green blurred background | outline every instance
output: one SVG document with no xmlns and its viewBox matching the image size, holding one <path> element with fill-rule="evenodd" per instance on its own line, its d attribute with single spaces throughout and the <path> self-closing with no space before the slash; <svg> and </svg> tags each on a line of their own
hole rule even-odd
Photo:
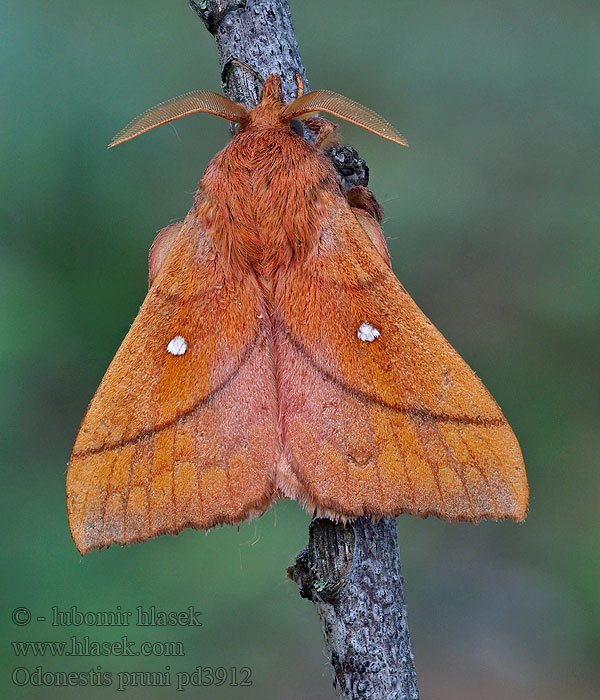
<svg viewBox="0 0 600 700">
<path fill-rule="evenodd" d="M 531 506 L 526 524 L 486 523 L 474 526 L 400 517 L 398 529 L 417 669 L 423 699 L 597 698 L 600 635 L 599 480 L 599 236 L 600 8 L 597 1 L 569 0 L 318 2 L 291 0 L 293 18 L 311 86 L 337 90 L 377 110 L 401 129 L 412 147 L 403 149 L 344 124 L 345 142 L 355 146 L 371 167 L 371 186 L 385 207 L 385 229 L 397 274 L 428 315 L 480 375 L 499 402 L 520 440 L 531 481 Z M 182 120 L 108 152 L 109 138 L 135 115 L 162 100 L 195 88 L 220 90 L 215 42 L 182 0 L 15 2 L 2 3 L 0 61 L 2 76 L 0 350 L 3 490 L 2 697 L 43 699 L 122 696 L 112 688 L 15 688 L 9 678 L 14 667 L 75 670 L 191 670 L 197 665 L 253 668 L 252 687 L 204 688 L 186 695 L 210 698 L 334 698 L 316 613 L 285 577 L 285 569 L 306 542 L 309 518 L 296 503 L 283 502 L 256 522 L 205 534 L 192 531 L 125 548 L 115 547 L 80 558 L 71 541 L 66 520 L 64 487 L 67 458 L 82 414 L 145 295 L 147 251 L 158 229 L 185 216 L 204 166 L 229 138 L 225 122 L 204 116 Z M 10 641 L 65 640 L 75 633 L 103 640 L 119 638 L 121 631 L 91 627 L 55 628 L 34 618 L 49 615 L 51 606 L 89 610 L 132 609 L 141 604 L 174 611 L 192 605 L 203 612 L 203 628 L 125 629 L 132 640 L 183 641 L 184 658 L 15 658 Z M 138 688 L 125 693 L 130 698 L 174 698 L 173 688 Z M 18 606 L 30 608 L 34 621 L 20 628 L 11 623 L 11 611 Z"/>
</svg>

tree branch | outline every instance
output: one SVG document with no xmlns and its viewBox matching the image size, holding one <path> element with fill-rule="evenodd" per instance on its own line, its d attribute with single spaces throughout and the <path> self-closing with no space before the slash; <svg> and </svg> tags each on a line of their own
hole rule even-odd
<svg viewBox="0 0 600 700">
<path fill-rule="evenodd" d="M 359 518 L 345 525 L 324 518 L 311 521 L 308 547 L 297 556 L 295 565 L 288 569 L 288 576 L 298 584 L 301 596 L 310 599 L 317 608 L 334 672 L 334 685 L 340 699 L 399 700 L 418 700 L 418 691 L 403 591 L 395 519 L 384 518 L 375 523 L 366 518 Z"/>
<path fill-rule="evenodd" d="M 395 520 L 386 518 L 374 523 L 364 517 L 343 525 L 323 517 L 311 521 L 308 547 L 297 556 L 295 564 L 288 569 L 288 576 L 298 584 L 301 595 L 313 602 L 321 619 L 323 632 L 334 672 L 334 684 L 338 697 L 344 700 L 419 700 L 403 592 Z M 289 101 L 297 95 L 296 75 L 301 75 L 305 91 L 308 87 L 286 0 L 190 0 L 189 4 L 215 38 L 219 54 L 224 91 L 227 96 L 250 107 L 257 103 L 263 82 L 272 72 L 281 75 L 285 100 Z M 356 154 L 357 168 L 369 172 Z"/>
<path fill-rule="evenodd" d="M 214 37 L 217 45 L 225 94 L 231 99 L 251 107 L 257 104 L 264 79 L 275 72 L 281 76 L 284 99 L 289 102 L 297 97 L 296 74 L 302 77 L 304 89 L 308 91 L 304 68 L 301 61 L 287 2 L 279 0 L 189 0 L 190 7 L 203 21 L 207 29 Z"/>
</svg>

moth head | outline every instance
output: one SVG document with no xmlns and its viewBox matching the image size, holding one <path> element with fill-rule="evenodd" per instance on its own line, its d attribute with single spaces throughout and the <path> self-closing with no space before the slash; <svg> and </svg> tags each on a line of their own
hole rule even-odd
<svg viewBox="0 0 600 700">
<path fill-rule="evenodd" d="M 288 104 L 284 103 L 280 76 L 272 73 L 265 82 L 261 94 L 259 104 L 248 112 L 248 124 L 270 122 L 277 120 L 293 127 L 293 122 L 301 118 L 312 117 L 320 113 L 325 113 L 352 123 L 366 129 L 398 144 L 406 146 L 406 141 L 398 131 L 387 121 L 371 110 L 339 94 L 325 90 L 318 90 L 302 95 L 302 84 L 298 75 L 298 84 L 299 94 L 298 98 Z"/>
<path fill-rule="evenodd" d="M 276 105 L 280 107 L 284 107 L 284 101 L 281 77 L 277 74 L 271 74 L 266 80 L 261 91 L 259 103 L 261 105 Z"/>
<path fill-rule="evenodd" d="M 242 125 L 241 129 L 250 127 L 267 128 L 286 122 L 282 117 L 282 113 L 286 106 L 283 95 L 281 77 L 277 74 L 271 74 L 264 83 L 260 94 L 259 103 L 254 107 L 248 111 L 248 117 L 246 122 Z"/>
</svg>

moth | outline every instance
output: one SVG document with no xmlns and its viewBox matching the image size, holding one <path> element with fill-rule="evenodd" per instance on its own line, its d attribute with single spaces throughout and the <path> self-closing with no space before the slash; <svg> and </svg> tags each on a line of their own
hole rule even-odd
<svg viewBox="0 0 600 700">
<path fill-rule="evenodd" d="M 483 518 L 523 520 L 527 509 L 528 487 L 520 446 L 499 407 L 478 378 L 421 311 L 392 272 L 385 240 L 366 198 L 346 193 L 332 164 L 319 148 L 331 127 L 313 144 L 295 132 L 294 121 L 323 113 L 354 123 L 398 144 L 406 144 L 394 127 L 369 109 L 329 91 L 315 90 L 285 104 L 278 75 L 266 79 L 258 106 L 249 109 L 213 92 L 193 92 L 161 104 L 137 118 L 114 138 L 112 146 L 186 114 L 211 113 L 240 125 L 232 141 L 209 162 L 185 220 L 162 229 L 151 247 L 148 295 L 88 408 L 75 442 L 67 474 L 67 506 L 72 537 L 80 553 L 115 543 L 125 544 L 188 527 L 207 529 L 221 523 L 236 523 L 257 516 L 281 497 L 296 499 L 309 511 L 339 519 L 392 516 L 402 513 L 476 522 Z"/>
</svg>

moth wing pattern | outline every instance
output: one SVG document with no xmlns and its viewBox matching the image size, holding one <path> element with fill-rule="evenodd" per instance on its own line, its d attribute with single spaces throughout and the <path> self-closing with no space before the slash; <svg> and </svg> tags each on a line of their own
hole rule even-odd
<svg viewBox="0 0 600 700">
<path fill-rule="evenodd" d="M 67 478 L 67 505 L 72 536 L 80 552 L 116 543 L 138 542 L 159 534 L 179 532 L 184 527 L 209 528 L 219 523 L 235 523 L 263 512 L 272 498 L 277 442 L 277 412 L 274 380 L 265 356 L 269 351 L 270 336 L 255 280 L 248 278 L 233 279 L 226 271 L 204 231 L 199 228 L 193 209 L 180 228 L 163 261 L 136 319 L 113 360 L 84 417 L 71 456 Z"/>
<path fill-rule="evenodd" d="M 300 267 L 291 268 L 277 288 L 276 344 L 281 371 L 280 386 L 283 444 L 287 463 L 284 493 L 325 515 L 348 518 L 365 515 L 390 516 L 406 512 L 423 516 L 432 515 L 451 520 L 479 521 L 482 517 L 524 519 L 528 500 L 528 489 L 520 446 L 498 406 L 480 380 L 421 311 L 396 278 L 367 228 L 360 224 L 341 197 L 331 205 L 329 220 L 323 229 L 318 250 Z"/>
</svg>

